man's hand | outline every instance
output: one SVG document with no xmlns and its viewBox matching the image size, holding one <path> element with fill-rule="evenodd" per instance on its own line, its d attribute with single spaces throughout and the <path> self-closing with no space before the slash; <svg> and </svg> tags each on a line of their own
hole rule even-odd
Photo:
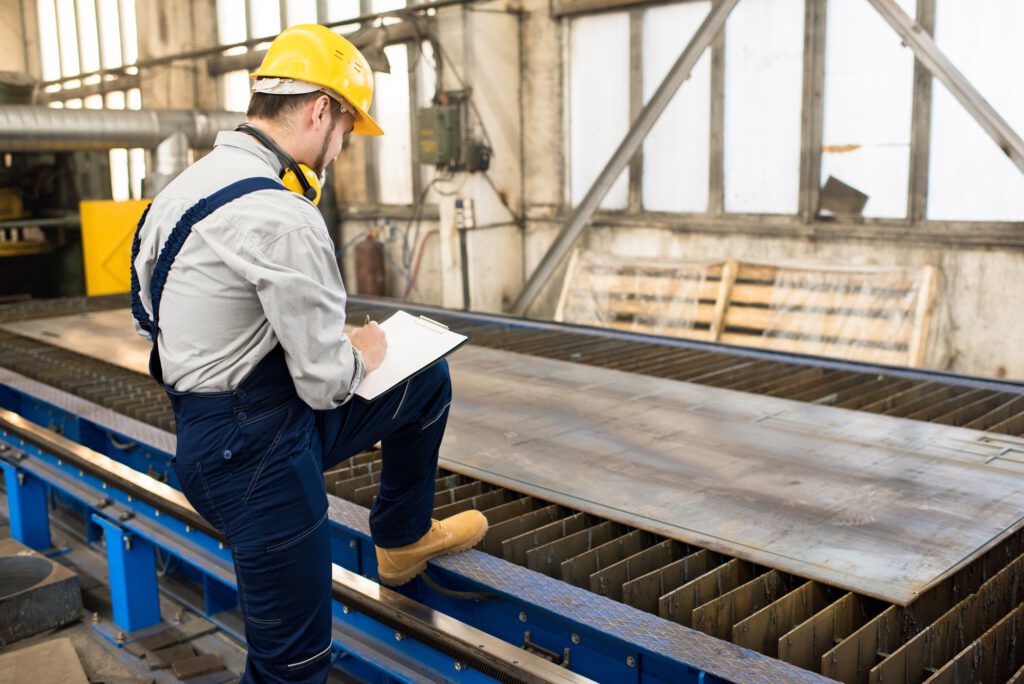
<svg viewBox="0 0 1024 684">
<path fill-rule="evenodd" d="M 366 325 L 351 332 L 350 339 L 352 345 L 362 353 L 366 372 L 371 372 L 381 365 L 387 349 L 386 335 L 376 322 L 371 322 Z"/>
</svg>

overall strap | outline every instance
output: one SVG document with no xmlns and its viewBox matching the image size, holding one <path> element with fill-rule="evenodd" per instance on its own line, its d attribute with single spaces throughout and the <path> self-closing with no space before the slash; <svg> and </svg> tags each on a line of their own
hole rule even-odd
<svg viewBox="0 0 1024 684">
<path fill-rule="evenodd" d="M 141 229 L 145 222 L 152 205 L 151 201 L 145 208 L 137 226 L 132 242 L 130 270 L 131 280 L 131 308 L 134 319 L 139 323 L 140 327 L 153 337 L 152 324 L 143 306 L 140 296 L 140 286 L 135 264 L 140 248 Z"/>
<path fill-rule="evenodd" d="M 183 214 L 170 233 L 159 254 L 151 276 L 150 291 L 153 316 L 151 321 L 143 308 L 138 294 L 139 285 L 134 263 L 139 247 L 139 234 L 146 215 L 139 224 L 133 244 L 132 265 L 132 294 L 133 314 L 143 329 L 147 331 L 155 345 L 158 332 L 160 303 L 168 275 L 175 260 L 195 224 L 209 216 L 216 210 L 232 201 L 255 191 L 271 189 L 286 190 L 278 179 L 266 177 L 254 177 L 240 180 L 198 201 Z"/>
</svg>

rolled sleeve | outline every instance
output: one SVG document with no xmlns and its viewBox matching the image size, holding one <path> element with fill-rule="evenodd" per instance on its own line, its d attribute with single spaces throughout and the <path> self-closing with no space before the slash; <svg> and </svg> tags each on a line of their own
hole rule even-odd
<svg viewBox="0 0 1024 684">
<path fill-rule="evenodd" d="M 263 244 L 250 244 L 245 277 L 254 284 L 265 315 L 285 352 L 286 362 L 299 397 L 315 410 L 327 410 L 348 401 L 364 375 L 365 369 L 361 355 L 344 332 L 346 294 L 335 259 L 333 246 L 323 226 L 304 225 L 298 228 L 286 231 Z"/>
</svg>

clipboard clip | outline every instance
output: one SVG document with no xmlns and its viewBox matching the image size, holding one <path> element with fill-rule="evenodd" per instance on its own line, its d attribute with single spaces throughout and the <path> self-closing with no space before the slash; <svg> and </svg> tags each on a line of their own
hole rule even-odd
<svg viewBox="0 0 1024 684">
<path fill-rule="evenodd" d="M 423 315 L 419 315 L 418 318 L 423 321 L 444 330 L 449 330 L 448 326 L 435 320 Z"/>
</svg>

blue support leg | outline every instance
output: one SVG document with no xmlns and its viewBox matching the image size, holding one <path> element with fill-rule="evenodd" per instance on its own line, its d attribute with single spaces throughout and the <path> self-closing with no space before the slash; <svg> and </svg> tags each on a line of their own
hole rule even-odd
<svg viewBox="0 0 1024 684">
<path fill-rule="evenodd" d="M 160 615 L 155 546 L 135 535 L 128 534 L 116 523 L 94 514 L 91 518 L 104 529 L 108 562 L 109 580 L 113 609 L 114 623 L 126 632 L 132 632 L 159 623 L 161 619 Z"/>
<path fill-rule="evenodd" d="M 203 577 L 205 612 L 205 616 L 210 616 L 221 611 L 233 608 L 238 604 L 238 594 L 234 589 L 210 576 L 204 574 Z"/>
<path fill-rule="evenodd" d="M 35 550 L 41 551 L 52 547 L 48 518 L 47 488 L 43 481 L 9 463 L 1 463 L 4 473 L 9 512 L 9 521 L 12 537 Z"/>
</svg>

